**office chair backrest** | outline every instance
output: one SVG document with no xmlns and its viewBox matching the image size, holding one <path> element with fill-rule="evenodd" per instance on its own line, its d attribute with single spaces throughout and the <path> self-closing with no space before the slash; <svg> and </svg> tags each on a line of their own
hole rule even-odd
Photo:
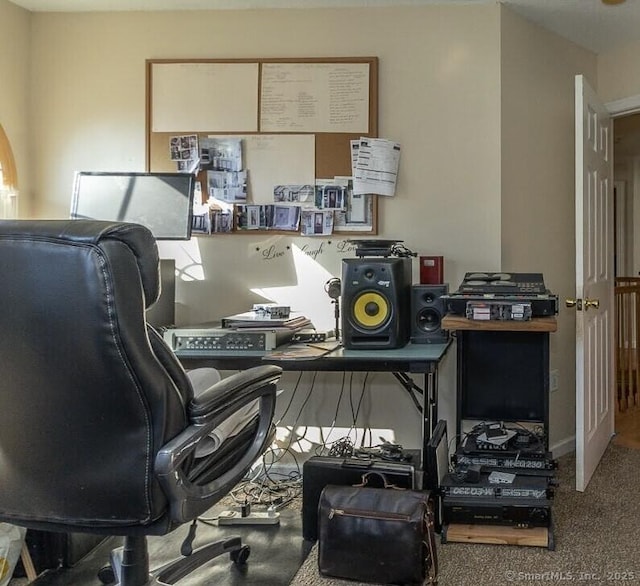
<svg viewBox="0 0 640 586">
<path fill-rule="evenodd" d="M 0 221 L 0 358 L 2 365 L 0 384 L 0 519 L 15 519 L 28 526 L 52 528 L 51 521 L 61 529 L 132 527 L 162 523 L 166 515 L 166 500 L 152 474 L 156 450 L 186 426 L 185 406 L 194 394 L 175 358 L 147 330 L 144 313 L 159 295 L 158 255 L 155 241 L 148 229 L 132 224 L 77 220 L 65 221 Z"/>
</svg>

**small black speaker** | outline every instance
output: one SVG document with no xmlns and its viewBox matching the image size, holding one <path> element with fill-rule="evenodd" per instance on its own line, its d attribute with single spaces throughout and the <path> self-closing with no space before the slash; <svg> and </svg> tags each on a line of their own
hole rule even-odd
<svg viewBox="0 0 640 586">
<path fill-rule="evenodd" d="M 445 301 L 440 296 L 448 294 L 448 284 L 421 284 L 412 286 L 411 320 L 411 343 L 445 343 L 449 337 L 448 331 L 442 329 L 442 319 L 446 313 Z"/>
<path fill-rule="evenodd" d="M 354 259 L 343 259 L 342 264 L 342 340 L 344 348 L 353 349 L 388 349 L 404 347 L 408 342 L 410 335 L 410 320 L 412 270 L 410 258 L 367 257 Z"/>
</svg>

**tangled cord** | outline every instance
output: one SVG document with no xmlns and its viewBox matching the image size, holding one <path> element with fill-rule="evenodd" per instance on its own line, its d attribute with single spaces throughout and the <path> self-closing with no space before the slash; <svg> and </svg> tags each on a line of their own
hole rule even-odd
<svg viewBox="0 0 640 586">
<path fill-rule="evenodd" d="M 396 243 L 391 246 L 391 255 L 399 257 L 416 257 L 417 253 L 413 252 L 401 243 Z"/>
<path fill-rule="evenodd" d="M 350 437 L 343 437 L 333 443 L 329 451 L 329 457 L 348 457 L 353 455 L 354 451 L 354 444 Z"/>
</svg>

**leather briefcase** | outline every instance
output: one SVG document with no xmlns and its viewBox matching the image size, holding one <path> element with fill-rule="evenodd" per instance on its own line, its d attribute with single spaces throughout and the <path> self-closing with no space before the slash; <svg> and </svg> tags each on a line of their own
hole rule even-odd
<svg viewBox="0 0 640 586">
<path fill-rule="evenodd" d="M 350 486 L 327 485 L 322 491 L 318 508 L 319 532 L 318 560 L 319 570 L 323 575 L 365 582 L 406 585 L 423 584 L 435 584 L 437 580 L 437 558 L 430 492 L 401 489 L 385 481 L 384 488 L 373 488 L 365 486 L 372 472 L 363 475 L 362 485 Z"/>
</svg>

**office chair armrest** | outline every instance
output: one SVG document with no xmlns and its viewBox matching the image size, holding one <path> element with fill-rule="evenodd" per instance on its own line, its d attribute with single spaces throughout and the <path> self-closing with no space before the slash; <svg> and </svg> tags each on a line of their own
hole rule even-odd
<svg viewBox="0 0 640 586">
<path fill-rule="evenodd" d="M 212 388 L 222 385 L 223 391 L 218 390 L 228 401 L 226 405 L 221 405 L 222 399 L 218 398 L 207 401 L 208 405 L 213 406 L 213 411 L 196 418 L 207 420 L 203 423 L 194 422 L 159 451 L 155 461 L 155 473 L 169 501 L 172 520 L 178 523 L 188 522 L 206 511 L 239 482 L 253 463 L 262 455 L 271 437 L 270 432 L 275 409 L 276 393 L 276 383 L 280 376 L 279 367 L 275 371 L 270 367 L 256 367 L 257 379 L 245 376 L 246 371 L 232 376 L 217 383 Z M 185 464 L 188 457 L 192 455 L 200 441 L 240 408 L 259 398 L 258 426 L 252 443 L 244 453 L 238 455 L 238 461 L 229 469 L 213 480 L 204 484 L 199 484 L 188 479 L 188 470 Z M 235 383 L 222 384 L 231 379 L 236 379 Z M 233 394 L 233 388 L 238 396 L 229 397 Z"/>
<path fill-rule="evenodd" d="M 246 395 L 252 393 L 255 388 L 278 381 L 282 373 L 282 368 L 272 365 L 264 365 L 251 368 L 228 377 L 217 382 L 208 389 L 191 400 L 187 408 L 189 418 L 192 423 L 205 424 L 215 417 L 220 409 L 231 407 L 235 410 L 248 402 L 244 400 Z"/>
</svg>

